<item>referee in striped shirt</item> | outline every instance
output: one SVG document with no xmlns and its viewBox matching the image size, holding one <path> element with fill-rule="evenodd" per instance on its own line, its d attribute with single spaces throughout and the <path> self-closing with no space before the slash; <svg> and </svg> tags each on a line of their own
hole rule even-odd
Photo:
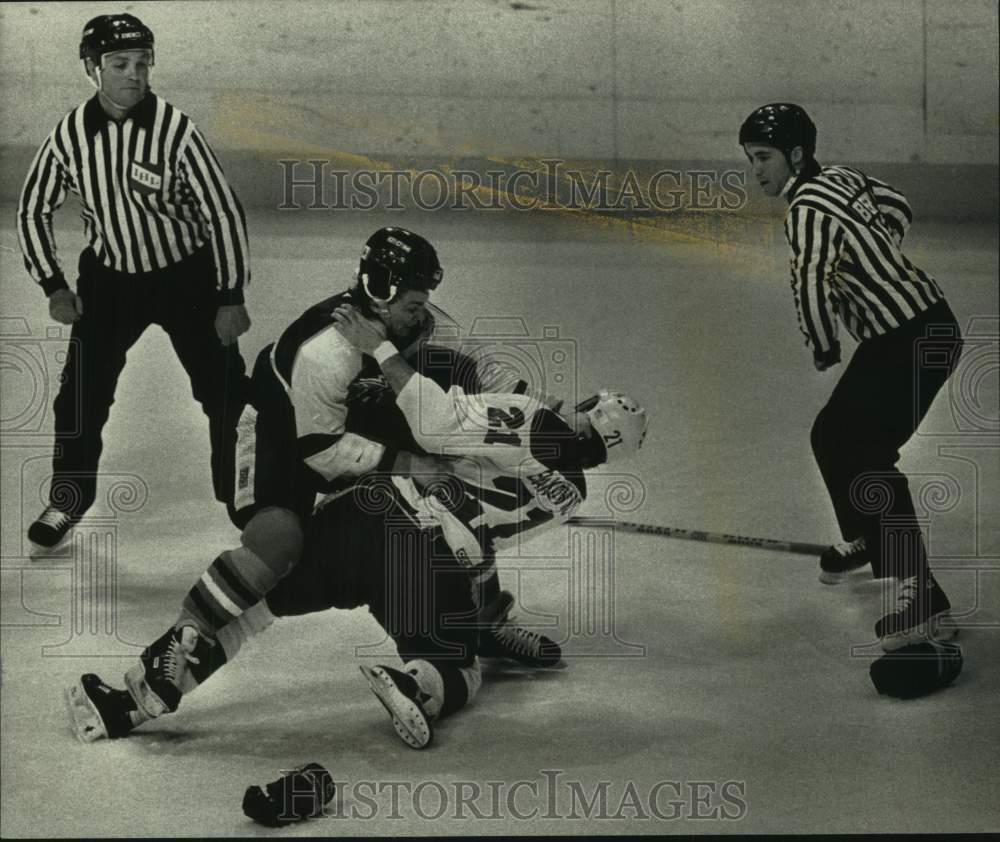
<svg viewBox="0 0 1000 842">
<path fill-rule="evenodd" d="M 897 607 L 876 623 L 876 632 L 887 651 L 927 637 L 942 639 L 956 634 L 948 616 L 950 603 L 928 568 L 926 552 L 905 475 L 898 470 L 899 449 L 913 434 L 961 356 L 962 340 L 958 325 L 935 279 L 911 263 L 900 248 L 913 215 L 903 194 L 888 185 L 857 170 L 841 166 L 821 167 L 814 158 L 816 128 L 803 109 L 794 104 L 776 103 L 757 108 L 745 121 L 738 136 L 762 190 L 769 196 L 784 195 L 789 204 L 784 230 L 791 250 L 791 283 L 799 324 L 820 372 L 840 362 L 839 323 L 858 341 L 857 349 L 812 428 L 812 447 L 831 498 L 844 541 L 822 555 L 820 581 L 836 584 L 849 571 L 871 562 L 875 575 L 892 575 L 902 581 Z"/>
<path fill-rule="evenodd" d="M 154 58 L 154 34 L 133 15 L 119 14 L 95 17 L 84 28 L 79 54 L 97 94 L 62 118 L 39 149 L 25 181 L 17 214 L 17 228 L 26 268 L 48 297 L 50 317 L 73 328 L 55 407 L 55 447 L 49 505 L 27 531 L 29 539 L 43 546 L 54 546 L 94 502 L 103 429 L 128 350 L 151 323 L 164 328 L 209 420 L 214 491 L 219 500 L 229 500 L 236 421 L 246 395 L 245 367 L 236 341 L 250 326 L 242 295 L 249 273 L 244 213 L 205 139 L 187 116 L 150 90 L 149 77 Z M 78 197 L 89 246 L 80 254 L 76 292 L 69 287 L 56 256 L 51 217 L 70 191 Z"/>
</svg>

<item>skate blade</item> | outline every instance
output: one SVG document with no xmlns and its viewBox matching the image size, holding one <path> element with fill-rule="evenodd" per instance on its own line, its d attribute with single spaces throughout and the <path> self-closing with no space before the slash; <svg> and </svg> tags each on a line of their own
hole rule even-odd
<svg viewBox="0 0 1000 842">
<path fill-rule="evenodd" d="M 824 584 L 831 585 L 838 585 L 847 581 L 852 574 L 861 573 L 869 562 L 863 562 L 861 564 L 847 568 L 841 571 L 828 571 L 821 568 L 818 577 L 819 581 Z"/>
<path fill-rule="evenodd" d="M 64 549 L 72 543 L 72 539 L 75 527 L 71 527 L 65 535 L 54 544 L 49 546 L 37 543 L 29 538 L 25 537 L 28 547 L 28 556 L 33 559 L 46 557 Z"/>
<path fill-rule="evenodd" d="M 914 627 L 904 632 L 886 636 L 882 641 L 882 647 L 884 652 L 891 652 L 909 645 L 922 643 L 927 641 L 946 642 L 958 637 L 959 629 L 949 611 L 945 611 Z"/>
<path fill-rule="evenodd" d="M 360 670 L 368 682 L 374 694 L 389 714 L 398 735 L 410 748 L 423 749 L 430 743 L 432 736 L 432 728 L 419 706 L 400 691 L 392 680 L 390 676 L 378 667 L 370 669 L 360 665 Z"/>
<path fill-rule="evenodd" d="M 558 656 L 550 655 L 543 658 L 529 655 L 517 655 L 513 653 L 494 652 L 487 654 L 478 653 L 478 657 L 487 662 L 501 668 L 508 668 L 519 667 L 536 671 L 542 671 L 557 668 L 565 668 L 560 651 Z"/>
<path fill-rule="evenodd" d="M 83 688 L 82 683 L 78 681 L 75 685 L 68 687 L 63 693 L 74 734 L 80 742 L 89 743 L 108 737 L 108 733 L 104 723 L 96 708 L 92 703 Z"/>
</svg>

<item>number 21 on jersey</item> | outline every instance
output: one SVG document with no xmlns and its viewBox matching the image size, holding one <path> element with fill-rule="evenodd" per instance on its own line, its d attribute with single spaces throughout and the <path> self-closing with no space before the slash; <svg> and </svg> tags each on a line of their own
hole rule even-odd
<svg viewBox="0 0 1000 842">
<path fill-rule="evenodd" d="M 520 408 L 510 407 L 508 412 L 496 407 L 487 407 L 487 413 L 489 430 L 484 439 L 485 444 L 505 444 L 515 446 L 521 446 L 520 436 L 513 431 L 523 426 L 525 422 L 524 414 Z"/>
</svg>

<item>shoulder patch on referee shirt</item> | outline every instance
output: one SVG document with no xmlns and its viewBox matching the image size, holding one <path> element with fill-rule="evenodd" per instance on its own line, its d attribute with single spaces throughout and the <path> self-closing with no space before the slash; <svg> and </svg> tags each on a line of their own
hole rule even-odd
<svg viewBox="0 0 1000 842">
<path fill-rule="evenodd" d="M 865 223 L 869 223 L 879 212 L 873 196 L 867 189 L 859 193 L 851 202 L 851 207 L 862 219 Z"/>
<path fill-rule="evenodd" d="M 132 162 L 130 169 L 130 184 L 136 190 L 143 193 L 159 192 L 162 186 L 164 167 L 162 161 L 156 164 Z"/>
</svg>

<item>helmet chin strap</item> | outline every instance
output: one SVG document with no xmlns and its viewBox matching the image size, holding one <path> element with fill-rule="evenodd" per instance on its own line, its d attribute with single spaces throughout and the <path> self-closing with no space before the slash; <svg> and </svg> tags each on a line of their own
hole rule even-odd
<svg viewBox="0 0 1000 842">
<path fill-rule="evenodd" d="M 381 306 L 387 308 L 389 304 L 394 298 L 399 285 L 392 283 L 392 275 L 390 271 L 389 276 L 388 296 L 384 299 L 377 296 L 371 291 L 369 284 L 369 279 L 367 273 L 359 273 L 363 287 L 366 293 L 372 301 Z"/>
</svg>

